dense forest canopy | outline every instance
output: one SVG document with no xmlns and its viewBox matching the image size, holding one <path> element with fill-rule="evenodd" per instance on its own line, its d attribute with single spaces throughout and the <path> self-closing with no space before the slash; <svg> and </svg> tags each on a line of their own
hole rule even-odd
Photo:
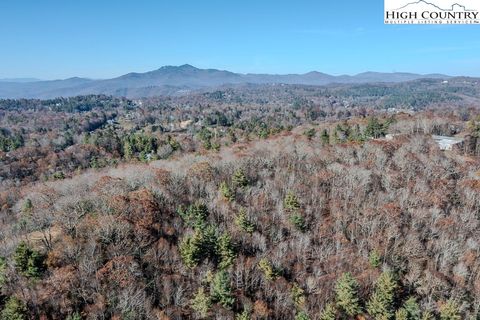
<svg viewBox="0 0 480 320">
<path fill-rule="evenodd" d="M 84 96 L 46 100 L 0 100 L 0 319 L 13 319 L 375 319 L 440 320 L 477 319 L 480 315 L 480 213 L 480 140 L 480 84 L 473 79 L 458 79 L 449 81 L 425 80 L 394 84 L 334 85 L 321 87 L 290 85 L 249 85 L 175 97 L 161 97 L 133 100 L 103 96 Z M 432 135 L 453 136 L 459 143 L 449 150 L 442 150 Z"/>
</svg>

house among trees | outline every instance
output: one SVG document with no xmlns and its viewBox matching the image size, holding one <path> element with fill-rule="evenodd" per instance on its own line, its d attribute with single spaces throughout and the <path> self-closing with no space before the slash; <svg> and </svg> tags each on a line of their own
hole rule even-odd
<svg viewBox="0 0 480 320">
<path fill-rule="evenodd" d="M 441 150 L 453 150 L 454 147 L 461 147 L 463 144 L 464 140 L 463 138 L 455 137 L 444 136 L 432 135 L 432 137 L 434 140 L 439 146 Z"/>
<path fill-rule="evenodd" d="M 450 151 L 454 150 L 458 150 L 464 147 L 466 139 L 468 142 L 468 137 L 454 137 L 446 136 L 432 135 L 432 139 L 437 143 L 441 151 L 442 150 L 446 150 Z M 404 134 L 386 134 L 384 138 L 382 139 L 390 141 L 395 139 L 399 137 L 400 136 L 404 136 Z"/>
<path fill-rule="evenodd" d="M 186 130 L 193 124 L 193 120 L 185 120 L 187 121 L 182 121 L 175 123 L 171 123 L 169 124 L 170 128 L 170 132 L 181 132 Z"/>
</svg>

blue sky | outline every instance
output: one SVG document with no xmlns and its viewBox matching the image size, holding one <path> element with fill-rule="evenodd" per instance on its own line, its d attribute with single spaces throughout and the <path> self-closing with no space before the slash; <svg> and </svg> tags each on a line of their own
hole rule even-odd
<svg viewBox="0 0 480 320">
<path fill-rule="evenodd" d="M 332 1 L 232 0 L 215 1 L 211 0 L 150 0 L 94 0 L 1 0 L 0 8 L 0 78 L 29 77 L 52 79 L 76 76 L 96 78 L 114 77 L 131 71 L 142 72 L 156 69 L 164 65 L 177 65 L 188 63 L 198 67 L 226 69 L 237 72 L 276 73 L 301 73 L 315 70 L 332 74 L 353 74 L 367 71 L 433 73 L 480 76 L 480 26 L 383 25 L 383 1 L 336 0 Z"/>
</svg>

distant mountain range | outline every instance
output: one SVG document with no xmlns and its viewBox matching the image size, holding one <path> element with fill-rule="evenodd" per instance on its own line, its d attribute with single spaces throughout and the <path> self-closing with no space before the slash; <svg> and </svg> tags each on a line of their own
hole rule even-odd
<svg viewBox="0 0 480 320">
<path fill-rule="evenodd" d="M 370 72 L 361 73 L 353 76 L 347 75 L 335 76 L 315 71 L 303 74 L 287 74 L 283 75 L 267 74 L 243 74 L 214 69 L 200 69 L 187 64 L 179 66 L 165 66 L 153 71 L 142 73 L 130 73 L 116 78 L 101 80 L 94 80 L 83 78 L 71 78 L 63 80 L 41 81 L 34 79 L 30 81 L 10 79 L 10 81 L 0 80 L 0 98 L 38 98 L 42 99 L 91 94 L 102 94 L 135 98 L 162 95 L 177 95 L 196 90 L 209 90 L 224 86 L 244 84 L 288 84 L 311 85 L 326 85 L 334 83 L 350 84 L 358 83 L 403 82 L 425 78 L 446 79 L 451 77 L 440 74 L 386 73 Z"/>
</svg>

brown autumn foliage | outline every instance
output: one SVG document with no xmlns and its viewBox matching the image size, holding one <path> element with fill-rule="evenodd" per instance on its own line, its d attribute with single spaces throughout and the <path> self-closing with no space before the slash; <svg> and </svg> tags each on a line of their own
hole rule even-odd
<svg viewBox="0 0 480 320">
<path fill-rule="evenodd" d="M 44 135 L 35 134 L 35 124 L 26 121 L 25 146 L 1 154 L 1 179 L 0 257 L 5 258 L 0 266 L 0 310 L 5 307 L 7 299 L 14 296 L 25 305 L 27 319 L 65 319 L 76 316 L 86 319 L 196 319 L 202 316 L 194 302 L 201 287 L 207 295 L 207 318 L 232 319 L 244 312 L 252 319 L 293 319 L 302 311 L 312 319 L 318 319 L 328 302 L 336 302 L 336 284 L 341 275 L 349 271 L 359 283 L 358 295 L 362 311 L 357 319 L 371 319 L 366 305 L 383 270 L 393 270 L 398 277 L 399 287 L 395 302 L 396 310 L 411 296 L 416 297 L 420 310 L 431 310 L 437 317 L 445 301 L 456 300 L 462 319 L 477 316 L 480 302 L 479 250 L 480 162 L 476 155 L 476 140 L 460 150 L 441 151 L 430 134 L 454 134 L 475 137 L 476 112 L 450 109 L 441 104 L 434 110 L 394 115 L 360 105 L 349 109 L 337 97 L 324 95 L 319 89 L 292 86 L 287 88 L 232 90 L 229 97 L 243 97 L 247 103 L 242 104 L 233 98 L 221 101 L 207 95 L 146 100 L 141 112 L 129 101 L 112 101 L 119 104 L 101 112 L 95 107 L 82 113 L 64 111 L 46 112 L 45 116 L 68 124 L 77 130 L 71 146 L 56 140 L 67 130 L 41 118 L 39 122 L 49 133 Z M 387 132 L 399 134 L 393 139 L 372 139 L 350 134 L 357 124 L 362 135 L 368 125 L 367 114 L 375 114 L 384 122 L 394 119 Z M 155 137 L 156 145 L 146 154 L 140 149 L 130 158 L 125 156 L 127 144 L 145 137 Z M 42 257 L 41 268 L 33 269 L 39 262 L 30 256 L 26 270 L 22 270 L 19 249 L 23 243 Z M 189 119 L 195 120 L 193 127 L 181 131 L 170 126 Z M 185 249 L 185 243 L 194 243 L 201 234 L 200 254 Z M 201 121 L 224 121 L 217 114 L 220 109 L 234 123 L 210 124 Z M 119 124 L 86 130 L 110 119 L 114 115 Z M 254 102 L 259 93 L 271 92 L 271 100 Z M 331 136 L 327 143 L 320 137 L 324 128 Z M 304 132 L 313 127 L 317 133 L 308 139 Z M 20 126 L 4 120 L 13 133 Z M 200 132 L 206 127 L 213 136 L 207 139 Z M 206 205 L 204 209 L 187 211 L 197 204 Z M 296 304 L 292 293 L 295 289 L 301 302 Z M 344 311 L 337 308 L 337 318 L 345 317 Z M 299 91 L 309 98 L 298 102 Z M 188 102 L 193 106 L 183 112 L 181 107 Z M 307 111 L 319 112 L 313 121 Z M 96 142 L 82 142 L 87 134 Z M 29 146 L 35 138 L 41 147 Z M 187 262 L 188 252 L 193 259 L 192 266 Z M 378 261 L 372 261 L 372 253 L 378 254 Z M 221 277 L 226 272 L 226 288 Z"/>
<path fill-rule="evenodd" d="M 464 156 L 440 152 L 431 140 L 417 134 L 403 143 L 391 142 L 322 146 L 316 141 L 305 142 L 291 136 L 272 139 L 253 155 L 206 164 L 203 157 L 182 174 L 173 167 L 181 158 L 164 166 L 174 170 L 157 169 L 157 162 L 148 166 L 134 165 L 123 170 L 111 169 L 36 186 L 24 198 L 31 197 L 34 215 L 38 209 L 47 212 L 51 226 L 61 226 L 62 233 L 55 238 L 49 251 L 48 268 L 34 286 L 27 285 L 28 279 L 9 282 L 2 287 L 5 294 L 25 297 L 32 314 L 57 319 L 78 311 L 87 318 L 106 317 L 125 317 L 132 311 L 139 318 L 154 318 L 158 308 L 167 317 L 178 318 L 192 317 L 190 301 L 208 271 L 216 268 L 212 261 L 205 260 L 192 270 L 185 267 L 179 253 L 179 242 L 191 232 L 176 210 L 202 199 L 210 211 L 206 221 L 232 235 L 236 249 L 236 257 L 229 273 L 236 301 L 231 310 L 239 312 L 249 305 L 255 318 L 292 319 L 294 310 L 290 296 L 291 283 L 298 283 L 305 291 L 307 299 L 305 305 L 311 315 L 318 314 L 326 302 L 332 300 L 336 278 L 344 272 L 351 272 L 362 285 L 362 296 L 367 297 L 379 272 L 369 264 L 369 255 L 374 249 L 382 254 L 382 263 L 401 272 L 403 289 L 420 297 L 423 307 L 431 307 L 428 303 L 455 296 L 471 302 L 465 305 L 465 313 L 474 312 L 480 293 L 476 275 L 478 256 L 478 209 L 480 205 L 475 179 L 480 163 L 470 161 L 468 168 L 462 165 Z M 236 192 L 234 201 L 229 203 L 218 197 L 218 185 L 229 178 L 239 168 L 245 172 L 250 185 Z M 281 204 L 288 191 L 298 196 L 307 227 L 304 233 L 293 228 Z M 256 228 L 251 235 L 236 229 L 233 216 L 244 207 Z M 280 272 L 274 281 L 267 281 L 258 267 L 259 259 L 267 257 Z M 65 210 L 72 210 L 72 203 L 87 205 L 89 209 L 73 222 L 65 217 Z M 29 238 L 28 234 L 15 233 L 12 229 L 8 233 L 16 236 L 3 244 L 4 252 L 13 252 L 18 241 Z M 213 312 L 226 312 L 218 305 Z M 319 152 L 305 153 L 310 148 Z M 4 228 L 15 228 L 14 223 Z"/>
</svg>

